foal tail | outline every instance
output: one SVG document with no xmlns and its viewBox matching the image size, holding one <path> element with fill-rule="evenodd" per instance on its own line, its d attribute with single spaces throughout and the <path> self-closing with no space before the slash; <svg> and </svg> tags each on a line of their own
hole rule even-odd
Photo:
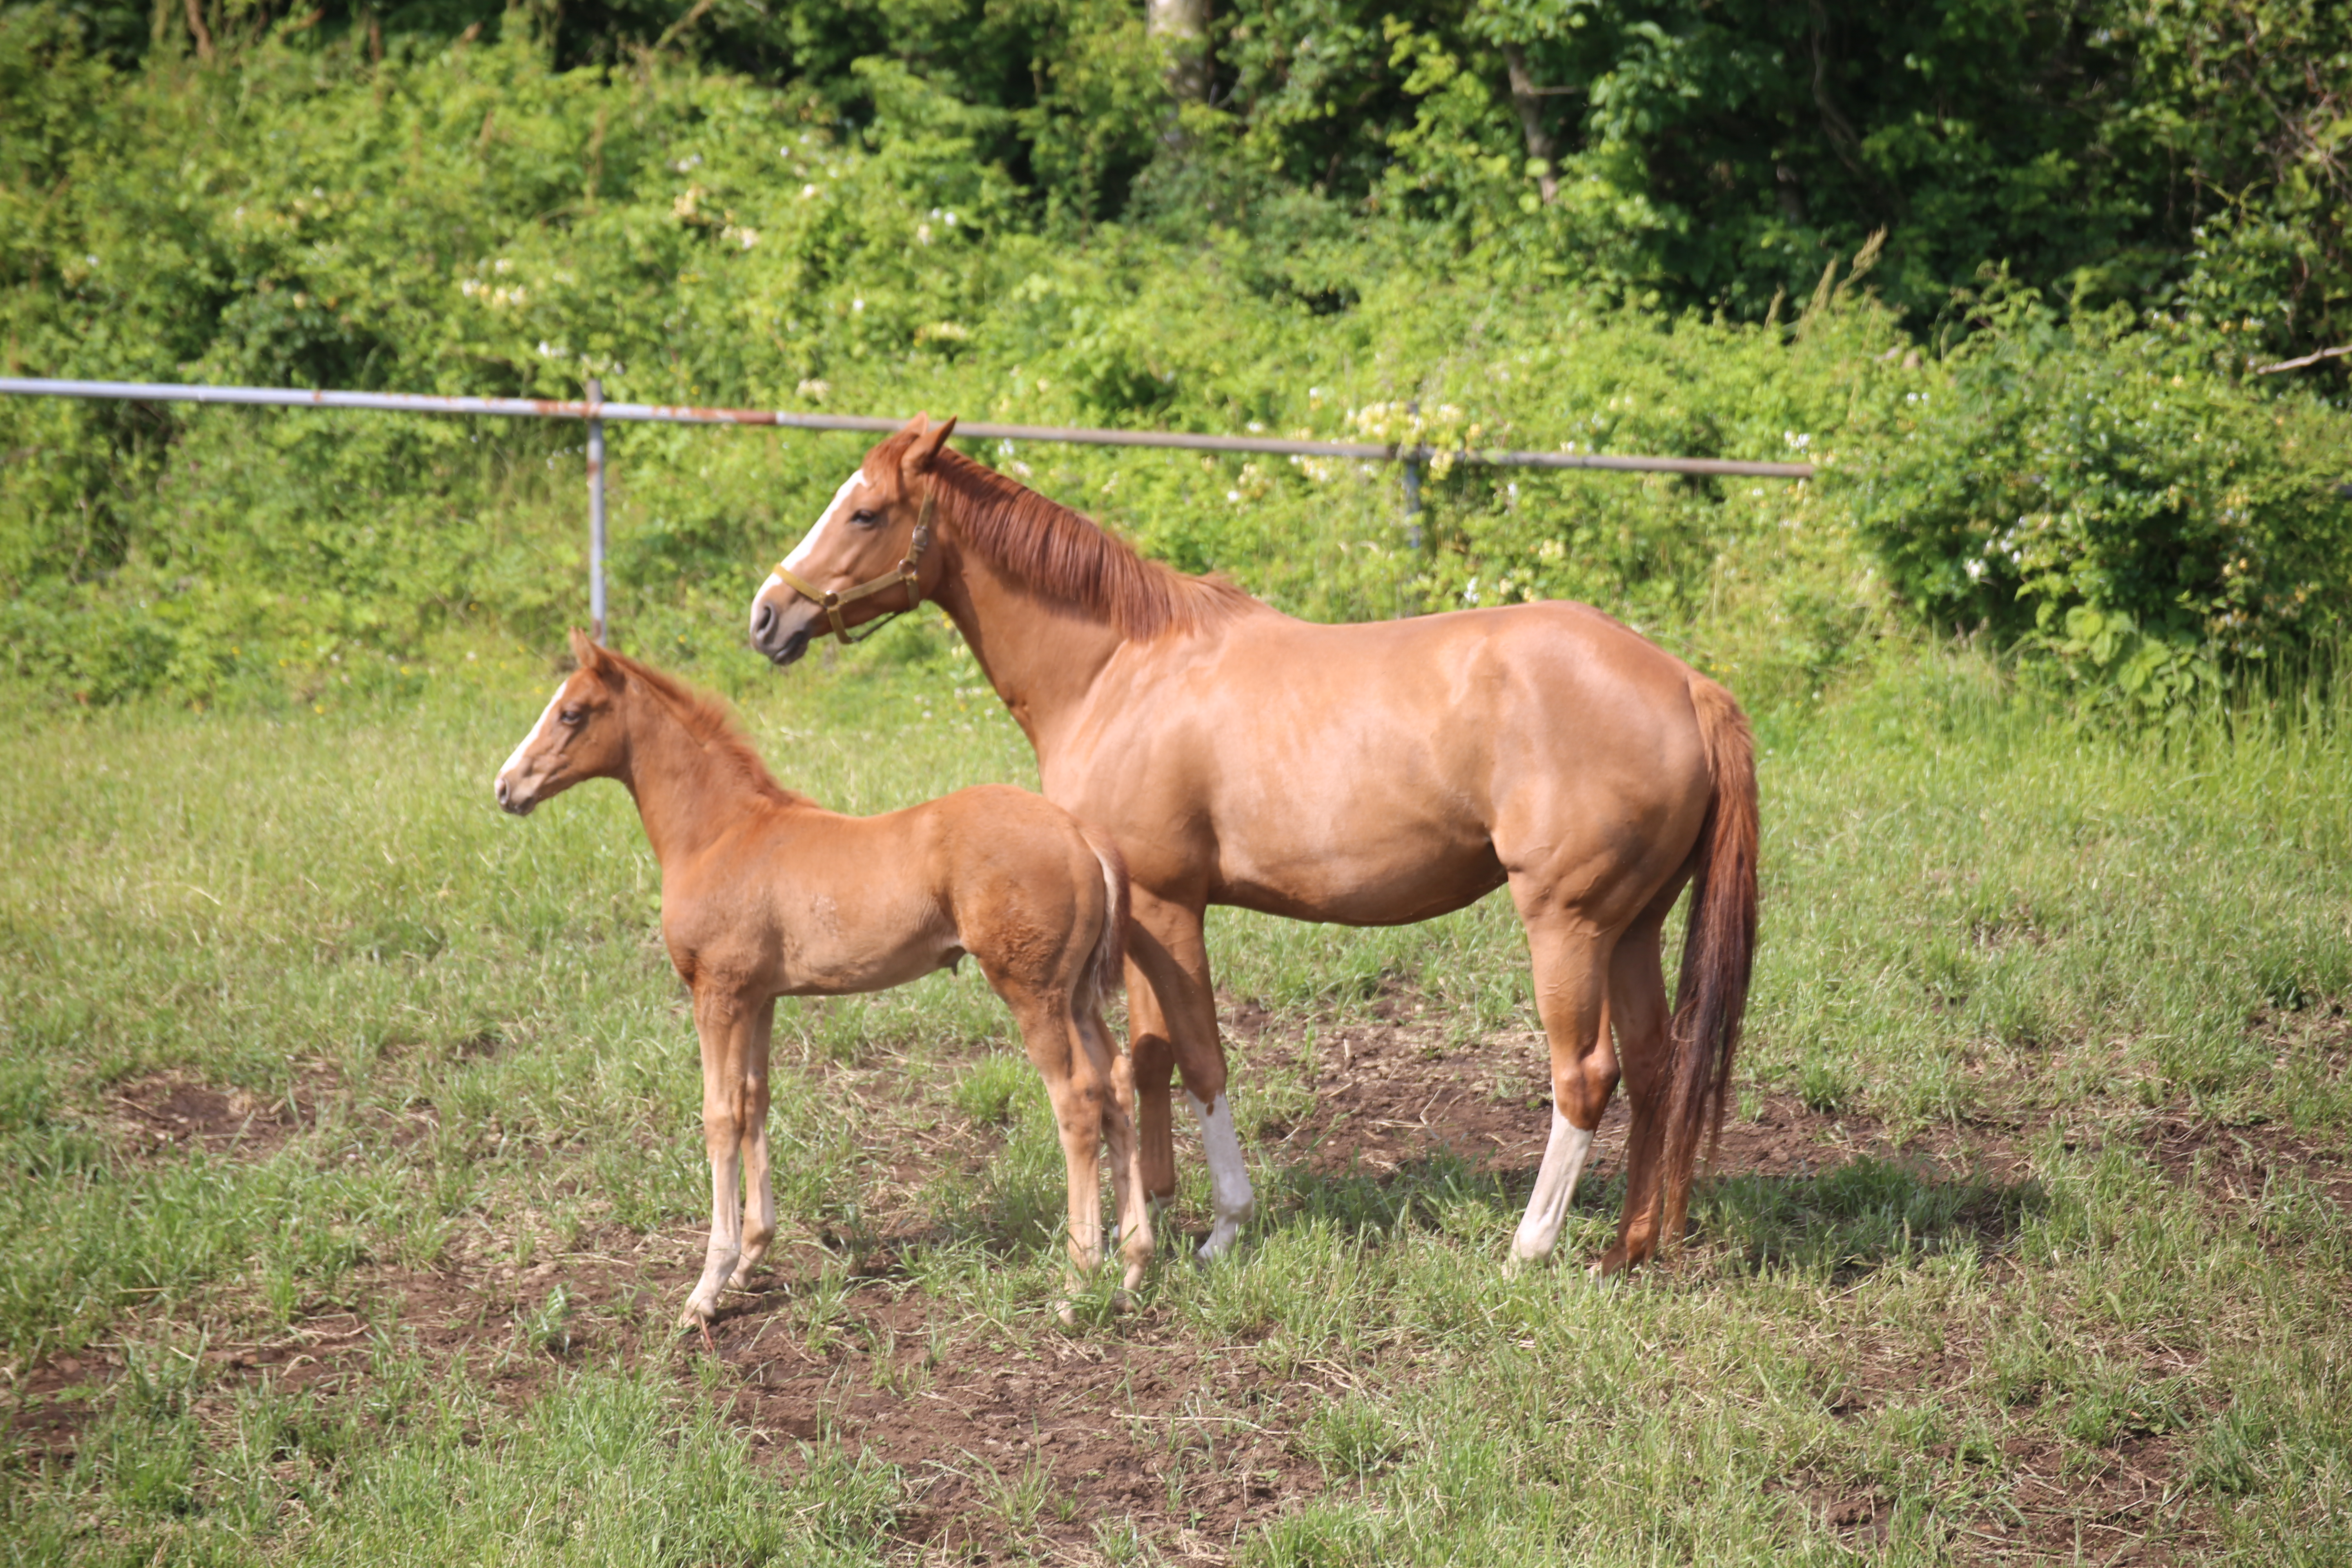
<svg viewBox="0 0 2352 1568">
<path fill-rule="evenodd" d="M 1662 1244 L 1681 1235 L 1702 1142 L 1711 1163 L 1717 1142 L 1750 980 L 1758 921 L 1759 811 L 1752 735 L 1748 721 L 1730 694 L 1717 683 L 1695 675 L 1689 688 L 1712 780 L 1712 798 L 1696 848 L 1685 937 L 1671 1030 L 1672 1052 L 1664 1170 Z"/>
<path fill-rule="evenodd" d="M 1124 939 L 1130 914 L 1130 883 L 1123 857 L 1111 838 L 1082 821 L 1077 825 L 1086 843 L 1099 864 L 1107 895 L 1103 926 L 1097 939 L 1089 977 L 1096 1005 L 1100 1005 L 1122 990 L 1124 983 Z"/>
</svg>

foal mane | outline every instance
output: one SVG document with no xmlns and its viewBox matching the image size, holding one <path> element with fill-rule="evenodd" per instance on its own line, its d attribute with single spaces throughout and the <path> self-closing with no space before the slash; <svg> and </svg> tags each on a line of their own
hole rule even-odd
<svg viewBox="0 0 2352 1568">
<path fill-rule="evenodd" d="M 944 446 L 932 460 L 931 476 L 960 542 L 1017 583 L 1047 600 L 1102 615 L 1130 640 L 1149 641 L 1169 632 L 1192 630 L 1227 618 L 1254 602 L 1242 589 L 1221 577 L 1189 575 L 1141 555 L 1092 520 Z M 914 436 L 904 433 L 883 444 L 880 453 L 893 468 Z"/>
<path fill-rule="evenodd" d="M 742 732 L 729 709 L 719 699 L 688 686 L 673 676 L 607 647 L 602 655 L 637 681 L 681 724 L 722 773 L 737 780 L 760 797 L 783 805 L 804 801 L 809 798 L 779 785 Z"/>
</svg>

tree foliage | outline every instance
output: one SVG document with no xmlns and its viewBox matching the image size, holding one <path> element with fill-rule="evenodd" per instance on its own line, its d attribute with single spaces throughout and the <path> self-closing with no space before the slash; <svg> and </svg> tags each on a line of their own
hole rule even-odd
<svg viewBox="0 0 2352 1568">
<path fill-rule="evenodd" d="M 2128 22 L 1964 5 L 1901 24 L 1804 7 L 1437 7 L 1404 18 L 1328 0 L 1218 10 L 1211 101 L 1170 105 L 1139 9 L 1067 3 L 336 13 L 200 0 L 212 61 L 190 54 L 189 12 L 20 7 L 0 16 L 0 341 L 17 374 L 571 396 L 594 374 L 612 396 L 1432 441 L 1822 460 L 1808 487 L 1515 473 L 1440 461 L 1410 528 L 1386 469 L 992 448 L 984 454 L 1192 569 L 1221 568 L 1302 614 L 1355 616 L 1558 594 L 1593 599 L 1755 679 L 1811 690 L 1897 608 L 2020 643 L 2099 689 L 2159 703 L 2221 660 L 2273 656 L 2338 624 L 2352 568 L 2336 370 L 2255 379 L 2248 365 L 2334 329 L 2341 297 L 2334 13 L 2175 8 Z M 573 611 L 576 429 L 14 400 L 0 405 L 0 625 L 18 674 L 92 701 L 153 688 L 194 697 L 400 670 L 448 626 L 484 619 L 537 636 Z M 794 537 L 850 456 L 845 443 L 614 430 L 622 622 L 679 637 L 735 619 L 742 572 Z M 1528 102 L 1557 167 L 1529 171 Z"/>
</svg>

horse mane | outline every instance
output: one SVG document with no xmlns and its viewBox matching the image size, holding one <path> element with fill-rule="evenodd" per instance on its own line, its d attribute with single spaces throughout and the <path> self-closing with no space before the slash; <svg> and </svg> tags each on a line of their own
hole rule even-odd
<svg viewBox="0 0 2352 1568">
<path fill-rule="evenodd" d="M 1241 588 L 1219 576 L 1192 576 L 1143 557 L 1092 520 L 947 447 L 940 448 L 930 472 L 959 541 L 1016 583 L 1050 601 L 1099 614 L 1130 640 L 1150 641 L 1170 632 L 1190 631 L 1228 617 L 1254 602 Z M 901 432 L 877 450 L 893 470 L 913 434 Z"/>
<path fill-rule="evenodd" d="M 706 755 L 760 797 L 781 804 L 803 803 L 809 798 L 779 784 L 751 744 L 727 706 L 718 697 L 698 690 L 666 672 L 606 647 L 603 656 L 643 684 L 702 747 Z"/>
</svg>

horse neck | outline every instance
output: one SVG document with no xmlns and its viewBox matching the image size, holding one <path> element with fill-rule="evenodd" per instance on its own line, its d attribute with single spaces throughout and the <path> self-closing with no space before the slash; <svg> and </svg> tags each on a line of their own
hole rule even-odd
<svg viewBox="0 0 2352 1568">
<path fill-rule="evenodd" d="M 952 554 L 935 596 L 958 628 L 990 682 L 1042 756 L 1062 722 L 1084 703 L 1103 669 L 1126 639 L 1106 613 L 1049 601 L 1010 579 L 975 552 L 950 545 Z"/>
<path fill-rule="evenodd" d="M 628 712 L 629 751 L 622 780 L 635 799 L 650 846 L 661 863 L 693 855 L 715 839 L 756 796 L 756 793 L 717 760 L 660 699 L 640 691 Z"/>
</svg>

